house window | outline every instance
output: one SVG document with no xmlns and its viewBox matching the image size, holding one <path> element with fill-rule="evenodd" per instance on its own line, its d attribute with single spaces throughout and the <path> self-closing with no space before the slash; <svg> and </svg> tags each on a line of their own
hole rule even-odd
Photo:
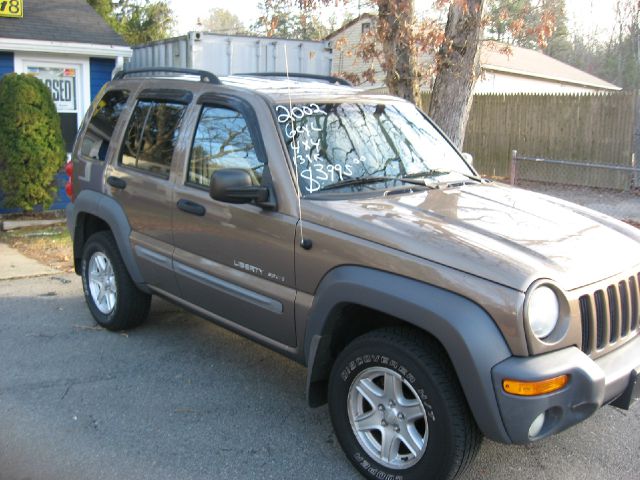
<svg viewBox="0 0 640 480">
<path fill-rule="evenodd" d="M 76 90 L 76 80 L 77 72 L 75 68 L 46 67 L 42 66 L 30 66 L 27 67 L 27 72 L 34 75 L 42 81 L 50 90 L 56 107 L 59 112 L 77 112 Z"/>
<path fill-rule="evenodd" d="M 80 65 L 63 64 L 44 62 L 40 63 L 29 60 L 24 62 L 24 71 L 35 76 L 43 82 L 49 89 L 60 118 L 61 128 L 67 151 L 71 152 L 78 127 L 78 115 L 82 113 L 81 100 L 78 95 L 79 85 L 81 85 Z"/>
<path fill-rule="evenodd" d="M 364 34 L 368 33 L 371 29 L 371 23 L 369 22 L 363 22 L 361 25 L 361 33 Z"/>
</svg>

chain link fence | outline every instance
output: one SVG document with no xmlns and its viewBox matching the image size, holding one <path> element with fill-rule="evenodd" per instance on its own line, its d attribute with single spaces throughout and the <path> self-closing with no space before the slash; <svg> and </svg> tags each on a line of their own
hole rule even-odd
<svg viewBox="0 0 640 480">
<path fill-rule="evenodd" d="M 509 183 L 522 188 L 557 197 L 598 211 L 640 227 L 640 169 L 633 158 L 629 166 L 600 164 L 523 156 L 513 151 L 511 157 Z"/>
</svg>

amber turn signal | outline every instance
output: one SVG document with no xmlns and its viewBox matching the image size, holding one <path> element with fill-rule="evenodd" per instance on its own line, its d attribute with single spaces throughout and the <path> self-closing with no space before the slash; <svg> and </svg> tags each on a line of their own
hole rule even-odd
<svg viewBox="0 0 640 480">
<path fill-rule="evenodd" d="M 508 379 L 503 380 L 503 388 L 505 392 L 515 395 L 524 396 L 533 396 L 547 394 L 561 389 L 569 382 L 569 375 L 562 375 L 554 378 L 534 382 L 530 382 Z"/>
</svg>

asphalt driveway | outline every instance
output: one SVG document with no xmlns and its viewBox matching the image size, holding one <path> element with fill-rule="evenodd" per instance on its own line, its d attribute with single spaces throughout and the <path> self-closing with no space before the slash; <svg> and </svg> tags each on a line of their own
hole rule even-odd
<svg viewBox="0 0 640 480">
<path fill-rule="evenodd" d="M 110 333 L 96 326 L 85 306 L 78 276 L 56 275 L 0 281 L 0 480 L 133 480 L 250 479 L 337 479 L 358 478 L 342 453 L 333 434 L 326 407 L 312 410 L 305 405 L 305 370 L 297 364 L 162 301 L 155 300 L 149 322 L 128 334 Z M 640 478 L 640 404 L 627 413 L 608 406 L 584 423 L 553 438 L 527 447 L 509 447 L 486 441 L 474 466 L 464 479 L 633 480 Z"/>
</svg>

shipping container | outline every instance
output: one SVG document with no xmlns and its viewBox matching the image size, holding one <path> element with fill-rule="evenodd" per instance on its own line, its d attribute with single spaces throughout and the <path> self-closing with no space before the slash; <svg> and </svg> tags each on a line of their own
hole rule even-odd
<svg viewBox="0 0 640 480">
<path fill-rule="evenodd" d="M 189 32 L 187 35 L 133 47 L 133 55 L 124 70 L 149 67 L 176 67 L 206 70 L 220 76 L 242 73 L 256 72 L 284 72 L 288 68 L 289 72 L 327 75 L 331 74 L 332 53 L 327 41 L 308 41 L 261 37 L 235 36 L 196 32 Z"/>
</svg>

